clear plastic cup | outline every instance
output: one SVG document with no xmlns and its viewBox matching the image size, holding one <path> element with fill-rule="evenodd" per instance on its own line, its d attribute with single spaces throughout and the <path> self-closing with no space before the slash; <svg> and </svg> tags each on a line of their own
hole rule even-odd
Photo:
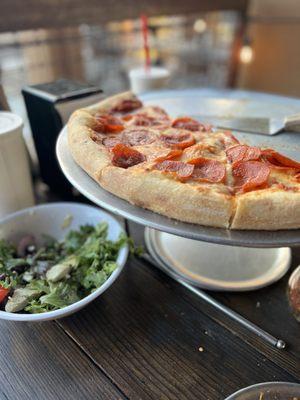
<svg viewBox="0 0 300 400">
<path fill-rule="evenodd" d="M 170 76 L 170 72 L 166 68 L 160 67 L 150 67 L 147 71 L 144 67 L 139 67 L 129 71 L 129 77 L 131 90 L 135 93 L 138 94 L 153 90 L 158 90 L 166 87 Z"/>
</svg>

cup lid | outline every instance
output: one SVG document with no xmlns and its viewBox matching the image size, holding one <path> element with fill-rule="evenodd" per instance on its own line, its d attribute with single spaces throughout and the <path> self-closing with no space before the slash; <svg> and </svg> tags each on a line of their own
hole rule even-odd
<svg viewBox="0 0 300 400">
<path fill-rule="evenodd" d="M 10 112 L 2 111 L 0 111 L 0 135 L 3 135 L 8 134 L 18 129 L 23 126 L 23 121 L 21 117 L 17 115 Z"/>
<path fill-rule="evenodd" d="M 151 66 L 148 71 L 144 68 L 142 67 L 138 67 L 130 70 L 129 73 L 129 77 L 132 78 L 154 79 L 159 78 L 164 78 L 169 76 L 170 74 L 169 70 L 163 67 L 161 67 Z"/>
</svg>

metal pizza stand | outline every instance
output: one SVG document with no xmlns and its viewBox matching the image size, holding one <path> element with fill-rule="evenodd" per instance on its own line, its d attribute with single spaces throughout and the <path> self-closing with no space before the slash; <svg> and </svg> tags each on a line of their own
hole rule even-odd
<svg viewBox="0 0 300 400">
<path fill-rule="evenodd" d="M 57 156 L 63 172 L 72 185 L 91 201 L 115 214 L 145 226 L 145 240 L 149 254 L 160 267 L 174 277 L 196 286 L 213 290 L 228 290 L 232 291 L 251 290 L 265 286 L 281 278 L 289 268 L 291 260 L 291 247 L 300 245 L 300 230 L 262 231 L 238 231 L 195 225 L 174 220 L 133 205 L 105 191 L 74 162 L 67 145 L 67 132 L 65 127 L 59 137 L 57 144 Z M 140 96 L 145 104 L 154 104 L 163 107 L 171 116 L 186 115 L 230 116 L 283 117 L 300 112 L 300 100 L 251 92 L 226 90 L 199 89 L 197 90 L 186 90 L 151 92 Z M 273 148 L 300 162 L 300 134 L 287 132 L 273 136 L 233 132 L 241 141 L 254 145 Z"/>
</svg>

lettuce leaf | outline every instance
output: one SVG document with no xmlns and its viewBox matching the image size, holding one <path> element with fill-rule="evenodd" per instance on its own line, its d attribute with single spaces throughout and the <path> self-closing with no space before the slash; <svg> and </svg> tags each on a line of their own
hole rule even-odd
<svg viewBox="0 0 300 400">
<path fill-rule="evenodd" d="M 59 282 L 55 284 L 49 285 L 49 292 L 46 294 L 41 296 L 38 301 L 34 301 L 29 304 L 25 309 L 26 311 L 33 312 L 43 312 L 57 309 L 62 308 L 71 304 L 81 299 L 80 298 L 77 293 L 77 286 L 66 282 Z M 37 307 L 38 304 L 42 307 Z"/>
<path fill-rule="evenodd" d="M 14 256 L 16 251 L 15 247 L 11 244 L 2 239 L 1 241 L 0 239 L 0 262 L 4 262 Z"/>
<path fill-rule="evenodd" d="M 29 288 L 38 290 L 41 294 L 40 298 L 31 300 L 29 304 L 25 307 L 25 311 L 31 313 L 39 313 L 59 309 L 67 306 L 81 299 L 92 292 L 103 284 L 118 266 L 116 262 L 120 248 L 128 243 L 133 249 L 133 242 L 124 234 L 120 235 L 119 239 L 114 242 L 107 239 L 108 231 L 108 224 L 104 222 L 95 226 L 87 225 L 82 226 L 77 230 L 71 231 L 61 243 L 50 239 L 30 260 L 31 264 L 30 270 L 33 274 L 34 278 L 27 284 Z M 47 280 L 47 274 L 39 274 L 36 270 L 36 266 L 39 261 L 51 260 L 49 262 L 50 269 L 56 263 L 60 264 L 71 258 L 74 259 L 71 271 L 57 282 L 54 283 Z M 4 252 L 8 258 L 12 258 L 13 250 L 4 248 Z M 1 246 L 0 248 L 0 258 L 1 256 Z"/>
</svg>

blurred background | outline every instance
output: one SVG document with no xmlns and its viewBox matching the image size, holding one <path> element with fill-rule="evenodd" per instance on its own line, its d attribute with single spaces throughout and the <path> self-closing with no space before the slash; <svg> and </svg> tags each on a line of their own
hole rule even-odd
<svg viewBox="0 0 300 400">
<path fill-rule="evenodd" d="M 26 119 L 26 113 L 20 91 L 25 84 L 35 84 L 49 82 L 62 77 L 87 82 L 99 86 L 108 94 L 119 92 L 128 88 L 127 74 L 128 70 L 143 63 L 142 38 L 139 17 L 144 12 L 149 18 L 151 57 L 152 65 L 165 65 L 172 73 L 170 87 L 175 88 L 184 88 L 210 86 L 217 87 L 236 87 L 295 96 L 300 96 L 300 49 L 299 45 L 300 31 L 300 0 L 161 0 L 141 1 L 125 0 L 26 0 L 26 6 L 23 0 L 1 0 L 0 43 L 0 80 L 5 92 L 11 110 Z"/>
</svg>

